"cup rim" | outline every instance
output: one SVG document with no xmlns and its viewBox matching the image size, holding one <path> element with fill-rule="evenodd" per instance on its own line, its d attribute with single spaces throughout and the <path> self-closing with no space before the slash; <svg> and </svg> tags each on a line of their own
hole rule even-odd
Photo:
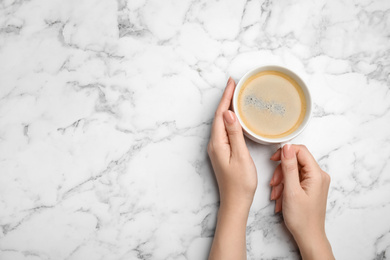
<svg viewBox="0 0 390 260">
<path fill-rule="evenodd" d="M 292 70 L 288 67 L 274 64 L 264 65 L 255 67 L 248 71 L 239 81 L 234 91 L 232 106 L 233 110 L 236 112 L 236 116 L 238 119 L 243 129 L 246 136 L 253 141 L 263 144 L 275 144 L 288 142 L 299 135 L 305 129 L 309 122 L 312 116 L 312 105 L 313 107 L 310 91 L 305 81 Z M 237 111 L 238 94 L 243 84 L 249 77 L 258 73 L 267 70 L 273 70 L 281 72 L 287 75 L 292 77 L 300 86 L 304 92 L 306 100 L 306 113 L 303 121 L 301 125 L 294 132 L 287 136 L 279 138 L 267 138 L 256 134 L 247 127 L 243 122 L 240 115 Z"/>
</svg>

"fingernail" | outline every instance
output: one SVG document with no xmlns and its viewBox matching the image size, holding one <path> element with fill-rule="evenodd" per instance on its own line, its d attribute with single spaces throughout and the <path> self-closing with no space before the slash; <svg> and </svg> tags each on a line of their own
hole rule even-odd
<svg viewBox="0 0 390 260">
<path fill-rule="evenodd" d="M 229 84 L 232 79 L 229 75 L 229 77 L 227 82 L 227 86 Z"/>
<path fill-rule="evenodd" d="M 271 200 L 274 200 L 275 194 L 275 190 L 273 186 L 271 193 Z"/>
<path fill-rule="evenodd" d="M 273 186 L 274 180 L 274 175 L 271 179 L 270 184 L 270 186 Z"/>
<path fill-rule="evenodd" d="M 293 158 L 294 154 L 294 152 L 292 148 L 291 144 L 286 144 L 283 148 L 283 154 L 284 158 L 289 159 Z"/>
<path fill-rule="evenodd" d="M 231 124 L 233 124 L 235 121 L 235 116 L 232 114 L 234 113 L 229 110 L 223 113 L 223 117 L 226 123 Z"/>
</svg>

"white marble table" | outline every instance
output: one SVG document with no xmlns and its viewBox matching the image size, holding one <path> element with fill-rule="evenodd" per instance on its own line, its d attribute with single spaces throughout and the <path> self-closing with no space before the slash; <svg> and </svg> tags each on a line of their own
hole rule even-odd
<svg viewBox="0 0 390 260">
<path fill-rule="evenodd" d="M 218 190 L 206 152 L 214 112 L 229 75 L 238 80 L 249 69 L 258 64 L 277 63 L 292 67 L 307 80 L 314 98 L 314 116 L 308 128 L 293 142 L 306 144 L 332 179 L 328 203 L 326 229 L 337 259 L 389 259 L 390 252 L 390 1 L 242 1 L 140 0 L 22 1 L 4 0 L 0 2 L 0 260 L 38 259 L 206 259 L 213 236 L 218 206 Z M 258 169 L 259 183 L 247 228 L 248 259 L 300 259 L 298 249 L 284 226 L 281 216 L 273 214 L 274 204 L 269 200 L 270 190 L 268 184 L 275 165 L 268 158 L 276 148 L 247 142 Z"/>
</svg>

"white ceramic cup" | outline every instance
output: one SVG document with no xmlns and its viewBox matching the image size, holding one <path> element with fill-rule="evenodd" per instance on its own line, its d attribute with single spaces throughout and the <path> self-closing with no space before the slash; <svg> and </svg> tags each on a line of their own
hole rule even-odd
<svg viewBox="0 0 390 260">
<path fill-rule="evenodd" d="M 269 65 L 265 66 L 257 67 L 248 72 L 241 78 L 236 87 L 235 90 L 232 103 L 233 111 L 237 111 L 238 94 L 245 81 L 249 79 L 252 76 L 260 72 L 269 70 L 276 71 L 283 73 L 289 76 L 293 79 L 299 84 L 303 91 L 306 99 L 306 113 L 303 121 L 301 124 L 294 132 L 287 136 L 279 138 L 267 138 L 260 136 L 256 134 L 247 127 L 243 122 L 239 113 L 237 112 L 236 115 L 244 131 L 244 134 L 250 139 L 258 143 L 266 145 L 275 144 L 282 144 L 287 143 L 300 134 L 304 130 L 308 123 L 311 117 L 312 113 L 312 101 L 309 89 L 303 80 L 295 73 L 289 69 L 285 67 L 274 65 Z"/>
</svg>

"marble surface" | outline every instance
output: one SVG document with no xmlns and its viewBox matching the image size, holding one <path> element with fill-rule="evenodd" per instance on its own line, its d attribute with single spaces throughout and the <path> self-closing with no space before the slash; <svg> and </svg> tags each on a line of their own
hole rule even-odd
<svg viewBox="0 0 390 260">
<path fill-rule="evenodd" d="M 337 259 L 389 259 L 390 252 L 390 0 L 336 1 L 288 1 L 125 0 L 81 0 L 77 1 L 39 0 L 22 1 L 2 0 L 0 4 L 0 260 L 38 259 L 206 259 L 213 237 L 219 200 L 217 187 L 206 151 L 213 115 L 229 75 L 238 81 L 248 69 L 260 64 L 275 63 L 290 66 L 307 81 L 314 99 L 314 116 L 308 128 L 293 143 L 304 143 L 332 178 L 328 203 L 326 229 Z M 260 145 L 247 141 L 258 170 L 259 184 L 249 218 L 247 233 L 248 259 L 300 259 L 298 249 L 284 226 L 281 216 L 273 214 L 274 204 L 269 201 L 270 189 L 268 184 L 275 165 L 268 159 L 277 147 Z"/>
</svg>

